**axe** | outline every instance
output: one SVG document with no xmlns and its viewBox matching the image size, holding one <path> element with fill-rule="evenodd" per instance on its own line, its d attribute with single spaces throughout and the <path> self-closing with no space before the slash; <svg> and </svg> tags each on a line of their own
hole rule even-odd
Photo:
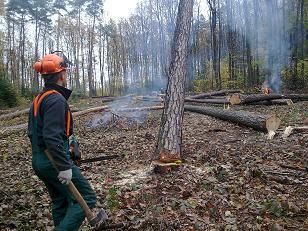
<svg viewBox="0 0 308 231">
<path fill-rule="evenodd" d="M 84 211 L 86 216 L 89 223 L 93 228 L 94 226 L 96 230 L 101 230 L 108 229 L 108 225 L 106 225 L 106 221 L 108 220 L 108 217 L 104 209 L 101 209 L 95 216 L 88 206 L 82 196 L 79 192 L 71 180 L 68 185 L 69 190 L 75 198 Z M 52 156 L 48 150 L 47 149 L 44 151 L 48 158 L 49 159 L 56 170 L 58 173 L 58 170 L 55 164 Z"/>
</svg>

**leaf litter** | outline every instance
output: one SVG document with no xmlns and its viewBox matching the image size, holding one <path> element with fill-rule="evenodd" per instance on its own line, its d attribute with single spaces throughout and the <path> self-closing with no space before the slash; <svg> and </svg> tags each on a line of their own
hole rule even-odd
<svg viewBox="0 0 308 231">
<path fill-rule="evenodd" d="M 98 196 L 97 206 L 106 208 L 112 219 L 117 222 L 131 222 L 130 230 L 277 230 L 307 230 L 308 226 L 307 158 L 308 148 L 307 137 L 303 134 L 295 134 L 286 139 L 281 138 L 283 127 L 290 125 L 301 125 L 307 117 L 307 103 L 298 103 L 291 106 L 270 106 L 266 107 L 246 106 L 240 109 L 261 113 L 275 113 L 281 117 L 283 123 L 274 140 L 266 140 L 266 135 L 244 127 L 199 114 L 185 113 L 183 132 L 183 155 L 184 161 L 179 170 L 163 175 L 156 175 L 151 170 L 151 155 L 154 150 L 159 126 L 160 111 L 151 112 L 145 122 L 137 125 L 115 126 L 107 130 L 101 126 L 87 127 L 88 123 L 97 117 L 97 113 L 86 115 L 75 120 L 75 132 L 80 143 L 84 159 L 104 154 L 108 155 L 122 154 L 125 158 L 85 164 L 81 168 L 82 172 L 91 183 Z M 53 230 L 48 195 L 44 186 L 34 174 L 31 167 L 31 148 L 26 134 L 22 132 L 0 139 L 0 230 Z M 81 230 L 90 230 L 86 221 Z M 292 166 L 302 170 L 287 168 L 280 166 Z M 24 117 L 14 121 L 26 121 Z"/>
</svg>

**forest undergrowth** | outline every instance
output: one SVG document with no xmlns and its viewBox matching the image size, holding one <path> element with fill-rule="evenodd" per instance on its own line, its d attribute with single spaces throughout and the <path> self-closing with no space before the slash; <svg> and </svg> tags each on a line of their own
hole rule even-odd
<svg viewBox="0 0 308 231">
<path fill-rule="evenodd" d="M 307 167 L 308 135 L 295 134 L 286 139 L 281 137 L 284 128 L 289 125 L 302 125 L 308 117 L 307 102 L 286 106 L 246 106 L 241 109 L 259 113 L 276 113 L 282 120 L 282 124 L 276 137 L 272 140 L 266 140 L 266 134 L 200 114 L 185 113 L 183 135 L 183 149 L 184 161 L 177 171 L 162 175 L 153 174 L 150 160 L 156 142 L 160 119 L 160 111 L 150 112 L 144 124 L 131 124 L 125 123 L 107 127 L 88 128 L 88 123 L 99 114 L 89 114 L 75 119 L 75 132 L 80 143 L 84 159 L 104 154 L 108 155 L 121 154 L 124 158 L 81 165 L 82 171 L 97 193 L 98 198 L 97 207 L 105 207 L 113 221 L 130 222 L 129 230 L 275 230 L 308 230 L 308 224 L 308 187 Z M 52 222 L 47 191 L 39 179 L 35 176 L 31 166 L 31 146 L 25 133 L 19 133 L 0 139 L 0 230 L 53 230 Z M 27 121 L 26 116 L 13 123 Z M 90 229 L 85 222 L 82 230 Z M 231 108 L 237 110 L 242 108 Z"/>
</svg>

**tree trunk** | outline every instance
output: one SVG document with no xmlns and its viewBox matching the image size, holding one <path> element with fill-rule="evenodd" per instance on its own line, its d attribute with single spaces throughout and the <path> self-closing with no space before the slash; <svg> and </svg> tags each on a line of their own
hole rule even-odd
<svg viewBox="0 0 308 231">
<path fill-rule="evenodd" d="M 177 21 L 171 51 L 171 60 L 168 75 L 168 82 L 167 86 L 164 111 L 163 111 L 158 139 L 155 152 L 152 159 L 158 160 L 166 162 L 171 162 L 181 158 L 182 128 L 184 108 L 184 96 L 187 62 L 187 56 L 189 35 L 193 10 L 193 0 L 181 0 L 178 7 Z"/>
<path fill-rule="evenodd" d="M 301 94 L 289 94 L 285 95 L 277 94 L 267 94 L 269 95 L 263 94 L 255 94 L 249 95 L 233 94 L 230 98 L 230 102 L 232 105 L 247 104 L 263 101 L 267 100 L 282 99 L 290 99 L 293 101 L 308 101 L 308 95 L 304 94 L 300 95 Z"/>
<path fill-rule="evenodd" d="M 277 116 L 273 115 L 257 115 L 249 112 L 243 111 L 239 111 L 225 110 L 216 108 L 206 107 L 201 107 L 188 105 L 184 107 L 186 112 L 187 111 L 194 112 L 210 116 L 221 119 L 226 121 L 235 123 L 249 127 L 250 127 L 256 130 L 268 132 L 271 131 L 275 132 L 279 127 L 281 122 L 279 118 Z"/>
<path fill-rule="evenodd" d="M 219 98 L 215 99 L 217 98 L 205 99 L 197 99 L 185 98 L 185 102 L 200 103 L 216 104 L 228 104 L 230 103 L 228 99 L 226 98 Z"/>
<path fill-rule="evenodd" d="M 196 95 L 188 97 L 188 98 L 193 99 L 199 99 L 206 98 L 214 96 L 223 96 L 234 93 L 238 93 L 241 91 L 237 90 L 219 90 L 221 91 L 216 91 L 207 93 L 203 93 Z"/>
</svg>

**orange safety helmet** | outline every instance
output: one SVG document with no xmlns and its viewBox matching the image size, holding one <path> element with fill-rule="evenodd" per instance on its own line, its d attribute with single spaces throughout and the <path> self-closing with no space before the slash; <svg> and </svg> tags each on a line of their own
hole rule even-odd
<svg viewBox="0 0 308 231">
<path fill-rule="evenodd" d="M 64 54 L 60 51 L 55 51 L 50 54 L 45 55 L 42 59 L 36 62 L 33 67 L 35 71 L 36 71 L 41 74 L 51 74 L 60 72 L 67 69 L 69 64 L 71 64 L 71 63 Z"/>
</svg>

